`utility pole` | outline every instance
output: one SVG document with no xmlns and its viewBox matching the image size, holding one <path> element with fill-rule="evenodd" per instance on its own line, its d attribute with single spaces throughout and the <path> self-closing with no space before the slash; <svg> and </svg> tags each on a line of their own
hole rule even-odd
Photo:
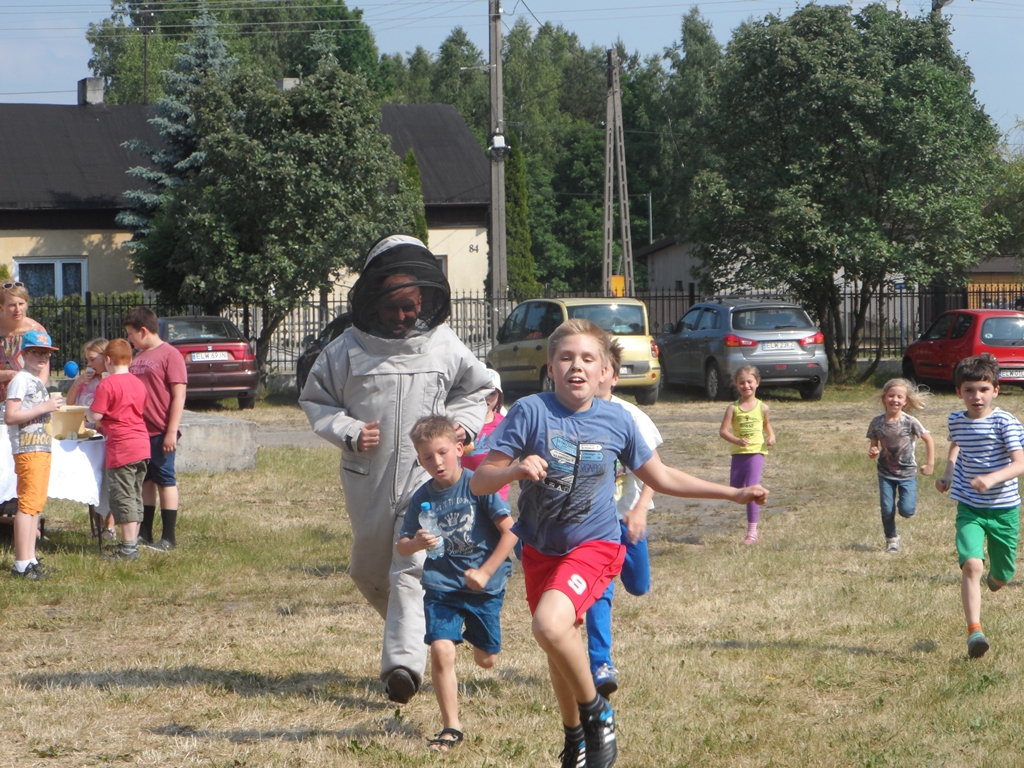
<svg viewBox="0 0 1024 768">
<path fill-rule="evenodd" d="M 608 49 L 608 86 L 606 108 L 606 156 L 604 202 L 604 243 L 602 284 L 605 297 L 615 295 L 612 284 L 614 269 L 612 254 L 614 219 L 615 175 L 618 176 L 620 231 L 622 242 L 622 273 L 624 294 L 630 297 L 634 296 L 633 266 L 623 128 L 619 66 L 615 49 Z"/>
<path fill-rule="evenodd" d="M 492 337 L 496 340 L 498 330 L 503 319 L 498 305 L 508 298 L 504 159 L 507 152 L 507 146 L 504 135 L 502 61 L 502 25 L 500 0 L 489 0 L 490 34 L 490 122 L 491 130 L 488 149 L 491 162 L 491 294 L 493 302 L 492 311 Z"/>
</svg>

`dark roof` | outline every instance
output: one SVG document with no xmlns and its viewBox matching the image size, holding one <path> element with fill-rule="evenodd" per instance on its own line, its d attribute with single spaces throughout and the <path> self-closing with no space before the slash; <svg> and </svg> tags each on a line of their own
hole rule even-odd
<svg viewBox="0 0 1024 768">
<path fill-rule="evenodd" d="M 144 182 L 126 174 L 128 168 L 148 164 L 143 156 L 121 145 L 129 139 L 138 138 L 150 144 L 158 143 L 157 134 L 146 120 L 154 114 L 153 107 L 141 105 L 70 105 L 0 104 L 0 210 L 106 209 L 126 207 L 123 190 L 144 187 Z"/>
<path fill-rule="evenodd" d="M 159 144 L 159 136 L 147 120 L 156 113 L 150 105 L 67 105 L 0 104 L 0 211 L 117 209 L 126 207 L 123 190 L 145 188 L 144 182 L 126 173 L 129 168 L 148 164 L 144 156 L 123 146 L 126 141 L 137 138 L 151 145 Z M 417 158 L 425 205 L 490 205 L 490 166 L 486 154 L 455 107 L 442 104 L 419 104 L 382 106 L 381 130 L 390 137 L 393 149 L 401 158 L 412 148 Z"/>
<path fill-rule="evenodd" d="M 668 236 L 635 251 L 633 255 L 634 259 L 643 259 L 654 253 L 656 253 L 669 247 L 677 242 L 677 237 L 673 236 Z"/>
<path fill-rule="evenodd" d="M 459 113 L 453 106 L 445 104 L 414 104 L 402 105 L 386 104 L 381 107 L 381 130 L 390 137 L 393 150 L 403 158 L 411 148 L 414 152 L 421 178 L 422 193 L 425 205 L 451 204 L 475 204 L 490 205 L 490 165 L 487 155 Z"/>
</svg>

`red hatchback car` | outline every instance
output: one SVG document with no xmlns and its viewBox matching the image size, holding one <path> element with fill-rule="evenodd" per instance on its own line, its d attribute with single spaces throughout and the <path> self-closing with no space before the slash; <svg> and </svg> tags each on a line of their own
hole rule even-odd
<svg viewBox="0 0 1024 768">
<path fill-rule="evenodd" d="M 180 351 L 184 358 L 188 376 L 186 400 L 237 398 L 240 408 L 251 410 L 255 405 L 259 384 L 259 375 L 252 347 L 235 325 L 224 318 L 208 316 L 159 318 L 159 337 Z"/>
<path fill-rule="evenodd" d="M 961 359 L 984 353 L 992 353 L 1000 364 L 1000 383 L 1024 386 L 1024 312 L 1005 310 L 983 310 L 963 309 L 945 312 L 938 317 L 927 331 L 905 349 L 902 365 L 904 377 L 916 380 L 937 381 L 952 384 L 955 366 Z"/>
</svg>

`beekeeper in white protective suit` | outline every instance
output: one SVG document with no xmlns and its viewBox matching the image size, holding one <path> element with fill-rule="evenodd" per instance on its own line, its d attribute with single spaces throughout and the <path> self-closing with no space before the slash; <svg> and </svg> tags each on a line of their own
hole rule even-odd
<svg viewBox="0 0 1024 768">
<path fill-rule="evenodd" d="M 409 432 L 419 418 L 435 414 L 448 415 L 471 442 L 479 431 L 486 413 L 485 396 L 492 390 L 487 370 L 445 323 L 450 311 L 450 287 L 434 256 L 417 238 L 393 234 L 374 243 L 349 297 L 354 326 L 322 350 L 300 395 L 300 403 L 316 434 L 341 448 L 341 480 L 353 533 L 350 574 L 363 595 L 385 620 L 381 673 L 389 700 L 406 704 L 417 691 L 424 677 L 426 658 L 423 594 L 420 582 L 424 552 L 403 558 L 394 550 L 409 498 L 429 477 L 418 464 Z"/>
</svg>

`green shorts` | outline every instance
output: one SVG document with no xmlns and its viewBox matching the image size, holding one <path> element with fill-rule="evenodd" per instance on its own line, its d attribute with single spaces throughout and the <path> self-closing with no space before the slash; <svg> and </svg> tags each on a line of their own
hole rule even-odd
<svg viewBox="0 0 1024 768">
<path fill-rule="evenodd" d="M 1019 528 L 1019 507 L 1005 508 L 978 508 L 959 502 L 957 506 L 956 527 L 956 543 L 960 567 L 968 559 L 985 560 L 984 550 L 986 538 L 990 563 L 989 568 L 992 578 L 1006 583 L 1014 576 Z"/>
</svg>

